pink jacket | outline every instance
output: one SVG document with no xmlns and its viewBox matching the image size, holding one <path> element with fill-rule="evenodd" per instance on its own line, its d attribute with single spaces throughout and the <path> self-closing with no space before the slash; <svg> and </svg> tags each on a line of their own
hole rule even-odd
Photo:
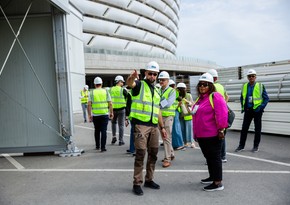
<svg viewBox="0 0 290 205">
<path fill-rule="evenodd" d="M 194 138 L 216 137 L 218 135 L 218 131 L 219 129 L 223 129 L 228 127 L 228 111 L 226 103 L 224 99 L 220 93 L 216 92 L 215 92 L 213 96 L 213 100 L 214 110 L 212 107 L 210 103 L 209 96 L 209 94 L 205 94 L 201 95 L 198 101 L 193 105 L 193 109 L 192 110 L 196 109 L 196 105 L 198 107 L 195 114 L 193 114 L 193 124 Z"/>
</svg>

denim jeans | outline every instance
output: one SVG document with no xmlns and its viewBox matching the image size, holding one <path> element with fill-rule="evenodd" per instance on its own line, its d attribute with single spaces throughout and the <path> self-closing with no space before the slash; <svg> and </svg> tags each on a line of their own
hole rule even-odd
<svg viewBox="0 0 290 205">
<path fill-rule="evenodd" d="M 193 134 L 192 124 L 192 120 L 188 120 L 180 119 L 180 122 L 181 128 L 184 144 L 191 143 L 193 142 L 193 136 L 192 132 Z"/>
<path fill-rule="evenodd" d="M 177 111 L 175 111 L 175 115 L 172 128 L 172 147 L 175 148 L 181 147 L 184 146 L 182 134 L 181 130 L 181 126 L 179 120 L 179 112 Z"/>
<path fill-rule="evenodd" d="M 86 103 L 82 103 L 81 106 L 82 106 L 83 116 L 85 123 L 87 120 L 86 114 L 87 110 L 87 104 Z"/>
<path fill-rule="evenodd" d="M 109 119 L 108 115 L 103 115 L 99 116 L 93 116 L 93 122 L 95 130 L 94 135 L 95 139 L 96 147 L 98 150 L 100 147 L 100 137 L 101 139 L 101 150 L 104 150 L 106 148 L 107 132 L 107 127 Z"/>
</svg>

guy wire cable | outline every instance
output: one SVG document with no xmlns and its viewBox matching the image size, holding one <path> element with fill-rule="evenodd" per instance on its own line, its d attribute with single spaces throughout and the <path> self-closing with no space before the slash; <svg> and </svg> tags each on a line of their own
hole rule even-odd
<svg viewBox="0 0 290 205">
<path fill-rule="evenodd" d="M 17 104 L 30 114 L 44 125 L 54 132 L 66 142 L 67 140 L 66 138 L 62 136 L 63 135 L 44 121 L 44 120 L 37 116 L 31 111 L 19 102 L 17 101 L 13 98 L 6 92 L 1 88 L 0 87 L 0 91 L 3 93 L 11 100 L 15 103 Z"/>
</svg>

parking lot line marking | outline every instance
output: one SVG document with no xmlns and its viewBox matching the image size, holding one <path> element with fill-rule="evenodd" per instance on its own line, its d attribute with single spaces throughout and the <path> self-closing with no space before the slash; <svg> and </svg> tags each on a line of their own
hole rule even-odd
<svg viewBox="0 0 290 205">
<path fill-rule="evenodd" d="M 265 162 L 279 165 L 288 166 L 290 167 L 290 164 L 288 163 L 281 162 L 272 160 L 263 159 L 255 157 L 247 156 L 238 154 L 230 153 L 227 152 L 227 155 L 234 156 L 242 158 L 251 159 L 253 160 Z"/>
<path fill-rule="evenodd" d="M 265 162 L 274 164 L 286 166 L 290 167 L 290 164 L 288 163 L 281 162 L 272 160 L 263 159 L 255 157 L 248 156 L 227 152 L 227 155 L 234 156 L 242 158 L 251 159 L 253 160 Z M 87 127 L 78 125 L 74 125 L 77 127 L 87 129 L 94 130 L 94 128 Z M 158 141 L 161 143 L 164 141 L 160 140 Z M 129 135 L 124 133 L 124 135 L 129 136 L 131 135 Z M 199 147 L 195 147 L 197 148 L 193 148 L 196 149 L 200 149 Z M 107 131 L 107 132 L 112 133 L 111 131 Z"/>
<path fill-rule="evenodd" d="M 8 154 L 2 154 L 2 156 L 3 156 L 12 164 L 18 169 L 16 170 L 21 170 L 25 169 L 22 165 L 13 158 Z"/>
<path fill-rule="evenodd" d="M 131 169 L 0 169 L 0 172 L 132 172 L 135 170 Z M 223 170 L 224 173 L 243 173 L 247 174 L 249 173 L 256 174 L 254 173 L 263 174 L 290 174 L 290 171 L 281 171 L 261 170 Z M 162 170 L 155 170 L 155 172 L 162 173 L 206 173 L 209 171 L 207 170 L 166 170 L 160 169 Z"/>
</svg>

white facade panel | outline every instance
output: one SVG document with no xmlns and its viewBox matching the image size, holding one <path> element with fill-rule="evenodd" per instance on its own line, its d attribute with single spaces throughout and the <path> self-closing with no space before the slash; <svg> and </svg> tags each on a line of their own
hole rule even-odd
<svg viewBox="0 0 290 205">
<path fill-rule="evenodd" d="M 159 26 L 160 25 L 155 22 L 151 20 L 147 19 L 143 17 L 142 16 L 138 22 L 138 26 L 139 26 L 147 30 L 154 32 L 156 32 Z"/>
<path fill-rule="evenodd" d="M 111 37 L 105 36 L 100 36 L 96 35 L 94 39 L 90 45 L 90 46 L 95 48 L 98 49 L 103 49 L 104 47 L 108 49 L 109 50 L 124 50 L 124 49 L 128 42 L 127 40 L 124 40 Z"/>
<path fill-rule="evenodd" d="M 174 2 L 171 6 L 174 11 L 178 17 L 179 10 L 178 6 L 175 1 Z"/>
<path fill-rule="evenodd" d="M 80 99 L 80 92 L 83 88 L 85 84 L 85 75 L 75 74 L 77 73 L 71 73 L 70 76 L 72 84 L 71 83 L 72 100 L 72 104 L 73 112 L 76 113 L 81 113 L 82 111 Z"/>
<path fill-rule="evenodd" d="M 135 25 L 139 17 L 138 15 L 130 13 L 126 11 L 114 8 L 110 8 L 106 14 L 105 15 L 106 18 L 117 21 L 118 22 L 122 22 L 128 24 Z"/>
<path fill-rule="evenodd" d="M 167 25 L 169 20 L 169 18 L 162 13 L 156 10 L 154 13 L 154 14 L 153 18 L 157 21 L 164 25 Z"/>
<path fill-rule="evenodd" d="M 131 38 L 136 39 L 142 41 L 144 40 L 144 37 L 146 33 L 144 30 L 137 29 L 132 27 L 126 26 L 120 26 L 120 27 L 117 32 L 116 35 L 125 37 L 126 38 Z"/>
<path fill-rule="evenodd" d="M 141 52 L 150 52 L 150 51 L 152 47 L 152 46 L 147 45 L 136 42 L 130 42 L 130 43 L 127 48 L 126 50 L 130 51 Z"/>
<path fill-rule="evenodd" d="M 114 48 L 114 51 L 122 51 L 126 46 L 126 50 L 130 50 L 129 42 L 136 45 L 132 42 L 137 41 L 143 45 L 152 48 L 152 46 L 158 46 L 162 51 L 162 46 L 164 51 L 158 54 L 164 54 L 164 52 L 175 52 L 177 43 L 178 21 L 178 12 L 175 12 L 172 6 L 178 6 L 175 1 L 170 0 L 165 3 L 163 0 L 150 0 L 138 1 L 126 0 L 122 1 L 118 0 L 100 0 L 96 1 L 80 0 L 71 0 L 75 6 L 83 12 L 84 18 L 83 28 L 84 32 L 91 35 L 84 36 L 84 40 L 86 45 L 90 42 L 89 47 L 97 46 L 96 49 L 101 49 L 108 50 L 108 48 Z M 95 35 L 100 36 L 104 35 L 104 36 L 108 35 L 111 39 L 115 38 L 114 42 L 120 42 L 114 47 L 110 41 L 107 46 L 102 42 L 97 44 L 95 39 L 91 38 Z M 167 42 L 164 45 L 162 38 L 163 38 L 171 42 L 171 44 Z M 145 40 L 146 34 L 147 32 L 149 34 Z M 119 50 L 119 45 L 123 48 Z M 139 51 L 143 52 L 144 48 Z M 134 46 L 134 51 L 137 48 Z M 102 44 L 104 47 L 100 48 Z M 151 37 L 155 35 L 157 37 Z M 173 44 L 174 48 L 171 47 Z"/>
<path fill-rule="evenodd" d="M 174 45 L 176 46 L 177 44 L 177 38 L 176 37 L 172 32 L 169 37 L 169 38 Z"/>
<path fill-rule="evenodd" d="M 165 55 L 167 52 L 165 50 L 158 47 L 153 47 L 151 51 L 153 53 L 159 53 Z"/>
<path fill-rule="evenodd" d="M 81 10 L 86 14 L 88 14 L 96 16 L 103 16 L 104 13 L 109 7 L 105 5 L 90 1 L 86 0 L 72 0 L 73 3 Z"/>
<path fill-rule="evenodd" d="M 83 28 L 84 31 L 87 32 L 108 34 L 113 35 L 117 28 L 118 28 L 119 24 L 114 23 L 105 21 L 98 19 L 96 19 L 88 17 L 84 17 Z"/>
<path fill-rule="evenodd" d="M 84 53 L 83 42 L 79 36 L 75 36 L 71 35 L 68 32 L 68 50 L 70 58 L 69 59 L 70 67 L 70 71 L 78 74 L 83 75 L 85 74 L 84 61 Z"/>
<path fill-rule="evenodd" d="M 159 26 L 158 29 L 157 33 L 165 37 L 169 37 L 172 33 L 169 29 L 163 26 Z"/>
<path fill-rule="evenodd" d="M 137 1 L 131 1 L 133 2 L 129 5 L 128 9 L 135 12 L 139 13 L 144 16 L 151 18 L 153 16 L 155 9 L 152 8 L 148 6 Z"/>
<path fill-rule="evenodd" d="M 166 5 L 165 3 L 161 1 L 151 0 L 146 0 L 146 3 L 150 5 L 160 11 L 163 11 L 165 9 Z"/>
<path fill-rule="evenodd" d="M 163 46 L 169 50 L 171 51 L 175 51 L 175 45 L 171 43 L 171 42 L 166 39 L 164 39 L 162 45 Z"/>
<path fill-rule="evenodd" d="M 167 13 L 165 14 L 169 16 L 169 18 L 174 19 L 176 16 L 175 12 L 169 7 L 167 5 L 164 11 L 164 13 Z"/>
<path fill-rule="evenodd" d="M 105 0 L 97 0 L 99 1 L 112 4 L 119 7 L 126 8 L 127 8 L 127 7 L 131 0 L 109 0 L 111 1 Z"/>
<path fill-rule="evenodd" d="M 81 39 L 82 35 L 83 25 L 82 21 L 83 21 L 82 15 L 80 15 L 78 11 L 75 8 L 71 7 L 70 8 L 71 13 L 70 14 L 68 19 L 67 17 L 67 32 L 76 37 L 80 39 Z"/>
<path fill-rule="evenodd" d="M 161 45 L 163 41 L 163 38 L 157 35 L 151 33 L 147 33 L 145 40 L 145 41 L 150 42 L 157 45 Z"/>
<path fill-rule="evenodd" d="M 172 21 L 168 21 L 167 27 L 175 34 L 177 35 L 178 30 L 176 26 Z"/>
</svg>

